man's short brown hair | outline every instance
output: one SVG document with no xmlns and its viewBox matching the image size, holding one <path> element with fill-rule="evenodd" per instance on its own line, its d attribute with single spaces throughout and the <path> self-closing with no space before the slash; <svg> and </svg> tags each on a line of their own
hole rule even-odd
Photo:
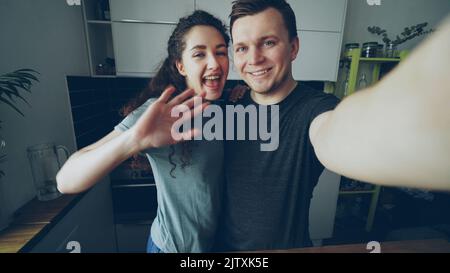
<svg viewBox="0 0 450 273">
<path fill-rule="evenodd" d="M 296 20 L 295 15 L 290 5 L 284 0 L 234 0 L 232 6 L 232 10 L 230 16 L 230 33 L 232 37 L 232 30 L 234 22 L 238 19 L 247 16 L 254 15 L 258 13 L 262 12 L 269 8 L 273 8 L 277 10 L 282 16 L 286 28 L 288 31 L 290 41 L 299 35 L 297 35 Z"/>
</svg>

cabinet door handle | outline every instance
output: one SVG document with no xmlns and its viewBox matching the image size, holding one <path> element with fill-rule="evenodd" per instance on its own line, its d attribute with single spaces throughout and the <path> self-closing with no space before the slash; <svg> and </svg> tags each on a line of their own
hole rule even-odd
<svg viewBox="0 0 450 273">
<path fill-rule="evenodd" d="M 175 22 L 163 21 L 148 21 L 132 19 L 122 19 L 120 20 L 116 20 L 113 22 L 128 23 L 135 23 L 152 24 L 163 24 L 167 25 L 168 24 L 172 25 L 176 24 Z"/>
<path fill-rule="evenodd" d="M 127 19 L 123 19 L 117 22 L 132 23 L 144 23 L 146 22 L 141 20 Z"/>
</svg>

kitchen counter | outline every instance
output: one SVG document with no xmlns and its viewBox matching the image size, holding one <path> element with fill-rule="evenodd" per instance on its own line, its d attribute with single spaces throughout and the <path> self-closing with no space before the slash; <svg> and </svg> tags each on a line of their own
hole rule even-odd
<svg viewBox="0 0 450 273">
<path fill-rule="evenodd" d="M 450 242 L 444 239 L 431 239 L 427 240 L 398 241 L 381 242 L 380 252 L 383 253 L 450 253 Z M 307 253 L 369 253 L 372 251 L 367 249 L 367 244 L 349 244 L 347 245 L 338 245 L 318 247 L 305 248 L 281 250 L 262 251 L 258 251 L 258 253 Z"/>
<path fill-rule="evenodd" d="M 70 195 L 63 195 L 54 200 L 46 201 L 39 201 L 35 198 L 21 208 L 14 214 L 12 223 L 4 230 L 0 232 L 0 253 L 5 253 L 26 252 L 29 250 L 43 238 L 58 221 L 64 217 L 77 202 L 81 199 L 84 194 Z"/>
</svg>

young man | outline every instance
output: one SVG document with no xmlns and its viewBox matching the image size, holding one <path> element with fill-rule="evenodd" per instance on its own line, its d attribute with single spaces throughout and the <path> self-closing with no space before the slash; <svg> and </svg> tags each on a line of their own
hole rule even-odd
<svg viewBox="0 0 450 273">
<path fill-rule="evenodd" d="M 308 229 L 309 207 L 313 190 L 324 167 L 341 174 L 374 183 L 435 189 L 450 189 L 450 115 L 448 104 L 450 100 L 448 75 L 450 63 L 450 53 L 445 49 L 450 43 L 450 27 L 444 28 L 441 33 L 412 56 L 397 70 L 375 87 L 346 99 L 334 110 L 339 101 L 333 96 L 312 90 L 296 82 L 292 75 L 292 63 L 299 51 L 299 41 L 296 30 L 295 16 L 290 6 L 283 0 L 239 0 L 234 2 L 231 15 L 230 30 L 232 35 L 235 65 L 241 76 L 251 89 L 239 103 L 245 105 L 279 105 L 279 147 L 276 151 L 266 152 L 260 150 L 260 141 L 227 141 L 225 152 L 227 187 L 221 229 L 218 235 L 218 251 L 277 249 L 311 246 Z M 441 56 L 426 51 L 440 49 Z M 428 71 L 425 67 L 437 69 L 438 73 Z M 427 95 L 423 90 L 432 90 Z"/>
</svg>

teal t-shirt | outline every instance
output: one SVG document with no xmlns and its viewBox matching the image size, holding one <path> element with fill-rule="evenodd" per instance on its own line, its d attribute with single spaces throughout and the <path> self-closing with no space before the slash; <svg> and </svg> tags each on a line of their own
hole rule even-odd
<svg viewBox="0 0 450 273">
<path fill-rule="evenodd" d="M 224 183 L 223 166 L 223 142 L 219 140 L 209 141 L 190 141 L 191 153 L 190 164 L 182 168 L 180 159 L 181 149 L 181 144 L 175 144 L 175 154 L 171 159 L 177 166 L 173 172 L 174 178 L 169 174 L 173 166 L 169 163 L 170 146 L 160 148 L 150 149 L 143 151 L 149 160 L 154 176 L 157 189 L 157 200 L 158 204 L 157 215 L 153 222 L 151 229 L 152 241 L 164 252 L 206 252 L 211 251 L 214 241 L 220 209 L 222 195 Z M 156 99 L 152 98 L 127 116 L 124 120 L 115 127 L 116 130 L 125 131 L 132 127 L 143 113 Z"/>
</svg>

